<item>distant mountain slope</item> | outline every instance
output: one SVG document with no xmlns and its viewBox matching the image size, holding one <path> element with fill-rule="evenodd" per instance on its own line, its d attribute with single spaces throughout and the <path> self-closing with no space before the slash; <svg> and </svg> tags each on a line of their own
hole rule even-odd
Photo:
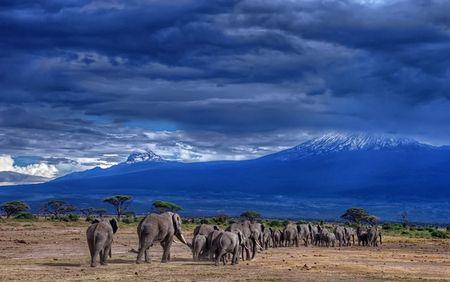
<svg viewBox="0 0 450 282">
<path fill-rule="evenodd" d="M 192 163 L 183 163 L 166 161 L 150 152 L 107 169 L 94 169 L 69 175 L 47 183 L 32 186 L 12 187 L 25 197 L 41 193 L 40 197 L 47 193 L 53 197 L 69 197 L 80 203 L 89 198 L 99 198 L 116 193 L 133 195 L 140 199 L 151 197 L 174 197 L 180 201 L 194 197 L 199 205 L 198 198 L 210 201 L 233 195 L 233 199 L 245 207 L 245 198 L 249 203 L 260 196 L 273 205 L 284 205 L 274 197 L 294 199 L 328 199 L 329 204 L 345 199 L 348 205 L 362 201 L 375 201 L 391 206 L 400 202 L 412 203 L 413 200 L 425 205 L 431 201 L 446 202 L 450 201 L 450 149 L 446 147 L 437 147 L 424 144 L 408 139 L 380 136 L 339 134 L 325 136 L 308 141 L 290 149 L 252 160 L 240 161 Z M 225 203 L 217 203 L 217 210 L 226 209 Z"/>
<path fill-rule="evenodd" d="M 50 180 L 44 177 L 36 176 L 9 171 L 0 171 L 0 185 L 11 185 L 11 183 L 24 184 L 28 184 L 45 182 Z"/>
</svg>

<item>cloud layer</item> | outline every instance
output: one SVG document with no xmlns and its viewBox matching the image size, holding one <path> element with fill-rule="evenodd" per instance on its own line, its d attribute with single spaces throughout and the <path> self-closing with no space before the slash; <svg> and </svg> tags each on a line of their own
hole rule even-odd
<svg viewBox="0 0 450 282">
<path fill-rule="evenodd" d="M 354 0 L 316 1 L 268 1 L 262 0 L 224 1 L 107 1 L 26 1 L 3 1 L 0 5 L 0 133 L 0 153 L 16 156 L 30 155 L 61 160 L 67 171 L 81 164 L 75 159 L 96 158 L 91 164 L 107 165 L 123 160 L 128 153 L 136 149 L 152 149 L 168 158 L 188 161 L 250 158 L 300 143 L 307 137 L 331 130 L 395 133 L 438 144 L 449 143 L 450 35 L 449 1 L 358 1 Z"/>
</svg>

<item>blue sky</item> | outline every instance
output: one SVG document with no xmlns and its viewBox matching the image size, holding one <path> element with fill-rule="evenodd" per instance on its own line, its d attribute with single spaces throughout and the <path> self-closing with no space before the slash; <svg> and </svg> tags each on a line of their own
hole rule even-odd
<svg viewBox="0 0 450 282">
<path fill-rule="evenodd" d="M 308 138 L 330 131 L 387 133 L 410 137 L 433 144 L 450 144 L 449 80 L 450 52 L 450 1 L 417 0 L 405 1 L 363 1 L 359 0 L 295 1 L 188 1 L 97 1 L 81 0 L 59 1 L 5 0 L 0 2 L 0 153 L 0 170 L 17 170 L 17 166 L 33 171 L 39 166 L 57 175 L 98 165 L 107 166 L 122 160 L 132 151 L 150 149 L 166 158 L 190 161 L 251 158 L 295 145 Z"/>
</svg>

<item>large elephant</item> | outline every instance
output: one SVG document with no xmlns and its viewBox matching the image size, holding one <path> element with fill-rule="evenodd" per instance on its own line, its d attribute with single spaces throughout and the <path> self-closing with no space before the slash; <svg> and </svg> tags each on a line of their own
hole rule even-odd
<svg viewBox="0 0 450 282">
<path fill-rule="evenodd" d="M 272 231 L 272 235 L 273 247 L 276 248 L 281 247 L 282 242 L 281 238 L 282 234 L 280 230 L 274 230 Z"/>
<path fill-rule="evenodd" d="M 244 248 L 245 245 L 242 232 L 238 231 L 234 232 L 224 231 L 219 234 L 212 244 L 212 247 L 215 251 L 215 265 L 218 265 L 221 259 L 225 265 L 226 262 L 225 257 L 226 254 L 231 253 L 232 255 L 232 259 L 231 264 L 233 265 L 238 263 L 239 258 L 240 248 Z"/>
<path fill-rule="evenodd" d="M 310 232 L 308 224 L 298 224 L 297 227 L 298 234 L 299 240 L 303 240 L 305 246 L 308 246 L 308 244 L 310 236 Z"/>
<path fill-rule="evenodd" d="M 347 246 L 350 246 L 355 244 L 355 238 L 356 234 L 355 230 L 351 227 L 344 227 L 345 232 L 345 236 L 347 244 Z"/>
<path fill-rule="evenodd" d="M 95 219 L 92 223 L 88 228 L 86 232 L 87 240 L 90 252 L 91 258 L 91 267 L 97 266 L 97 257 L 101 256 L 100 257 L 100 263 L 105 266 L 108 255 L 111 256 L 111 248 L 113 240 L 113 234 L 117 233 L 118 227 L 116 219 L 106 220 L 100 220 Z"/>
<path fill-rule="evenodd" d="M 338 240 L 339 247 L 346 246 L 347 246 L 346 236 L 346 232 L 344 228 L 345 227 L 340 226 L 336 226 L 334 230 L 334 234 L 336 238 L 337 242 Z"/>
<path fill-rule="evenodd" d="M 319 239 L 320 245 L 322 246 L 331 247 L 329 246 L 335 247 L 336 237 L 334 233 L 323 227 L 319 226 L 318 225 L 318 229 L 319 233 L 316 235 Z"/>
<path fill-rule="evenodd" d="M 257 233 L 251 228 L 251 222 L 247 220 L 231 224 L 226 230 L 231 232 L 238 233 L 238 231 L 240 231 L 246 239 L 245 242 L 245 248 L 242 248 L 242 259 L 245 260 L 245 259 L 249 260 L 254 258 L 256 254 L 258 246 L 261 250 L 261 247 L 258 242 L 259 240 L 259 234 L 255 234 Z M 250 256 L 250 249 L 252 250 L 252 254 Z M 245 252 L 245 257 L 244 254 L 244 250 Z"/>
<path fill-rule="evenodd" d="M 217 244 L 214 243 L 215 241 L 224 231 L 216 230 L 214 230 L 208 234 L 207 239 L 207 245 L 210 260 L 213 260 L 215 257 Z"/>
<path fill-rule="evenodd" d="M 310 238 L 312 246 L 313 245 L 317 245 L 317 240 L 316 240 L 318 237 L 318 227 L 314 225 L 308 224 L 309 229 L 310 233 Z"/>
<path fill-rule="evenodd" d="M 358 246 L 362 245 L 363 246 L 367 246 L 369 242 L 368 237 L 368 232 L 367 228 L 359 226 L 358 225 L 356 232 L 357 237 L 358 241 Z"/>
<path fill-rule="evenodd" d="M 292 246 L 294 245 L 298 247 L 299 246 L 298 237 L 298 232 L 296 224 L 292 223 L 288 223 L 284 229 L 283 231 L 284 237 L 284 243 L 286 247 Z"/>
<path fill-rule="evenodd" d="M 150 259 L 148 255 L 148 249 L 156 242 L 160 242 L 163 249 L 163 253 L 161 261 L 164 263 L 170 261 L 170 250 L 173 240 L 174 235 L 183 243 L 190 247 L 192 247 L 184 238 L 181 228 L 181 217 L 176 213 L 170 212 L 166 212 L 161 214 L 157 214 L 153 213 L 146 216 L 138 225 L 137 230 L 139 241 L 139 249 L 136 261 L 136 263 L 140 263 L 145 252 L 145 261 L 150 263 Z"/>
<path fill-rule="evenodd" d="M 382 236 L 380 231 L 378 227 L 377 226 L 373 226 L 367 230 L 367 237 L 368 245 L 373 246 L 378 246 L 378 237 L 379 239 L 380 246 L 382 243 Z"/>
<path fill-rule="evenodd" d="M 254 235 L 257 239 L 258 241 L 258 243 L 261 247 L 261 251 L 264 244 L 264 236 L 265 226 L 262 224 L 257 222 L 253 222 L 250 226 L 251 226 L 251 230 Z"/>
<path fill-rule="evenodd" d="M 262 245 L 266 251 L 269 247 L 273 247 L 274 246 L 273 239 L 273 230 L 270 228 L 265 228 L 263 235 L 263 245 Z"/>
</svg>

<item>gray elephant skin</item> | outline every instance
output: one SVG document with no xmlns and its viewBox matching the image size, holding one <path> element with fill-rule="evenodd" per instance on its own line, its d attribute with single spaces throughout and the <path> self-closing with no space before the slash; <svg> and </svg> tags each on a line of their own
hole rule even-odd
<svg viewBox="0 0 450 282">
<path fill-rule="evenodd" d="M 340 226 L 336 226 L 334 230 L 334 233 L 339 246 L 339 247 L 346 246 L 347 246 L 346 236 L 346 232 L 344 227 Z"/>
<path fill-rule="evenodd" d="M 244 235 L 240 231 L 234 232 L 226 231 L 219 232 L 218 236 L 213 240 L 211 249 L 215 251 L 215 265 L 218 265 L 221 260 L 225 266 L 226 262 L 225 256 L 232 253 L 232 258 L 231 263 L 232 265 L 237 264 L 239 260 L 240 250 L 241 248 L 245 248 L 245 244 L 243 238 Z"/>
<path fill-rule="evenodd" d="M 111 256 L 111 248 L 113 240 L 113 234 L 115 234 L 118 229 L 117 221 L 114 219 L 109 220 L 94 220 L 88 228 L 86 232 L 87 240 L 90 252 L 91 258 L 91 267 L 97 266 L 97 258 L 100 257 L 100 264 L 105 265 L 108 255 Z"/>
<path fill-rule="evenodd" d="M 259 236 L 252 227 L 250 221 L 246 220 L 232 224 L 225 230 L 231 232 L 238 233 L 239 230 L 245 238 L 245 248 L 242 248 L 242 260 L 249 260 L 255 257 L 257 251 L 257 247 L 262 248 L 259 244 Z M 249 253 L 251 248 L 252 254 Z M 245 250 L 245 255 L 244 253 Z"/>
<path fill-rule="evenodd" d="M 207 237 L 206 235 L 198 234 L 193 238 L 192 243 L 192 247 L 193 259 L 194 261 L 198 261 L 202 256 L 206 255 L 208 250 L 207 245 Z"/>
<path fill-rule="evenodd" d="M 165 263 L 170 261 L 170 249 L 175 235 L 182 243 L 183 243 L 190 247 L 192 247 L 184 238 L 181 228 L 182 223 L 181 218 L 177 213 L 167 212 L 160 214 L 153 213 L 146 216 L 138 225 L 137 230 L 139 241 L 139 249 L 136 261 L 136 263 L 141 263 L 143 255 L 145 254 L 145 261 L 150 263 L 150 259 L 148 255 L 148 249 L 156 242 L 160 242 L 163 249 L 163 253 L 161 262 Z"/>
</svg>

